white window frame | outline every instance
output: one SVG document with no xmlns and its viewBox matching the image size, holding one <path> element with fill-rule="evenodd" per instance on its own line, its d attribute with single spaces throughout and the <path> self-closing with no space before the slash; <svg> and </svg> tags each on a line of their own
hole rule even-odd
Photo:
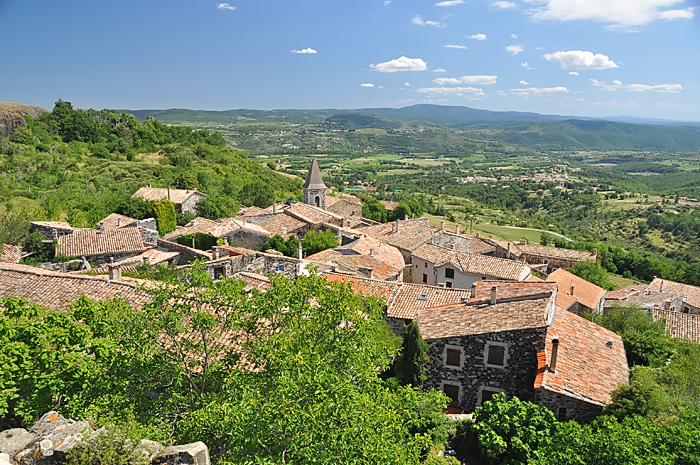
<svg viewBox="0 0 700 465">
<path fill-rule="evenodd" d="M 456 345 L 446 344 L 443 350 L 443 365 L 449 369 L 460 370 L 464 368 L 465 355 L 464 354 L 464 347 Z M 447 363 L 447 349 L 456 350 L 460 352 L 460 366 L 448 365 Z"/>
<path fill-rule="evenodd" d="M 508 367 L 508 350 L 509 344 L 497 341 L 487 341 L 484 348 L 484 365 L 488 367 L 502 369 Z M 489 364 L 488 361 L 489 350 L 489 346 L 499 346 L 504 348 L 504 352 L 503 365 L 497 365 Z"/>
<path fill-rule="evenodd" d="M 458 406 L 461 405 L 462 401 L 463 392 L 462 383 L 461 383 L 457 381 L 446 380 L 442 380 L 440 384 L 440 391 L 444 393 L 444 386 L 447 384 L 453 386 L 458 386 L 458 396 L 457 403 L 458 401 Z"/>
<path fill-rule="evenodd" d="M 482 400 L 483 396 L 483 390 L 487 390 L 499 393 L 504 392 L 505 392 L 505 390 L 497 387 L 485 385 L 483 385 L 479 388 L 477 396 L 477 406 L 482 406 L 483 404 Z"/>
</svg>

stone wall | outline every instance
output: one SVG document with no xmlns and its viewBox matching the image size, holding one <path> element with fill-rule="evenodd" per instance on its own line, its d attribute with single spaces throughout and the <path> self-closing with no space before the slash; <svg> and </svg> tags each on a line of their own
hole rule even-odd
<svg viewBox="0 0 700 465">
<path fill-rule="evenodd" d="M 352 217 L 362 217 L 362 205 L 343 199 L 341 199 L 334 204 L 327 208 L 328 211 L 332 212 L 347 218 Z"/>
<path fill-rule="evenodd" d="M 602 413 L 602 406 L 597 404 L 574 398 L 568 396 L 544 389 L 537 389 L 535 396 L 535 403 L 548 408 L 554 413 L 558 420 L 563 421 L 572 419 L 581 422 L 590 422 Z"/>
<path fill-rule="evenodd" d="M 540 328 L 428 340 L 430 347 L 428 354 L 430 361 L 426 386 L 442 390 L 445 384 L 459 385 L 459 409 L 463 412 L 472 412 L 480 403 L 481 392 L 484 388 L 505 392 L 508 398 L 515 396 L 525 401 L 532 401 L 534 397 L 534 383 L 537 371 L 537 353 L 544 350 L 546 328 Z M 485 356 L 488 343 L 494 343 L 505 347 L 505 365 L 501 367 L 486 366 Z M 451 367 L 445 364 L 446 345 L 462 351 L 462 367 Z"/>
<path fill-rule="evenodd" d="M 255 250 L 261 249 L 269 236 L 265 234 L 247 229 L 238 229 L 224 236 L 228 241 L 229 244 L 234 247 L 240 247 Z"/>
<path fill-rule="evenodd" d="M 385 316 L 385 320 L 390 329 L 397 335 L 400 336 L 406 323 L 410 321 L 410 320 L 396 318 Z"/>
<path fill-rule="evenodd" d="M 203 251 L 182 245 L 178 243 L 164 240 L 165 239 L 157 239 L 157 247 L 169 250 L 176 250 L 182 253 L 177 257 L 177 261 L 176 265 L 183 265 L 194 261 L 197 259 L 210 261 L 212 257 L 210 252 Z"/>
<path fill-rule="evenodd" d="M 196 215 L 197 214 L 196 209 L 196 203 L 203 198 L 207 197 L 207 195 L 199 192 L 195 192 L 187 199 L 180 205 L 176 205 L 176 209 L 181 213 L 188 212 L 192 213 Z"/>
<path fill-rule="evenodd" d="M 47 226 L 34 223 L 31 223 L 30 228 L 30 233 L 37 231 L 41 233 L 47 240 L 51 241 L 55 240 L 59 237 L 73 233 L 73 228 L 63 228 L 52 226 Z"/>
<path fill-rule="evenodd" d="M 145 218 L 147 219 L 139 220 L 138 223 L 138 227 L 146 229 L 155 230 L 157 231 L 157 223 L 155 219 L 156 218 Z"/>
<path fill-rule="evenodd" d="M 139 230 L 143 243 L 147 245 L 156 245 L 158 240 L 160 236 L 157 230 L 151 229 L 140 228 Z"/>
<path fill-rule="evenodd" d="M 548 274 L 560 268 L 570 271 L 571 267 L 575 264 L 580 262 L 579 260 L 560 258 L 554 258 L 546 256 L 522 253 L 519 259 L 529 264 L 540 264 L 547 263 L 547 272 Z"/>
<path fill-rule="evenodd" d="M 243 272 L 254 273 L 266 276 L 273 275 L 284 275 L 291 279 L 307 274 L 307 268 L 310 263 L 306 261 L 279 255 L 267 254 L 260 252 L 254 255 L 227 257 L 212 261 L 208 263 L 208 268 L 211 275 L 217 278 L 232 278 L 236 273 Z"/>
</svg>

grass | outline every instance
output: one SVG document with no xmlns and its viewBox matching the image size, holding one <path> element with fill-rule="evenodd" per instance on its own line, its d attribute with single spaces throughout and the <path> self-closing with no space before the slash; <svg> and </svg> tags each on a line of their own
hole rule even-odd
<svg viewBox="0 0 700 465">
<path fill-rule="evenodd" d="M 621 289 L 626 287 L 633 286 L 635 282 L 640 282 L 640 281 L 628 278 L 625 278 L 620 275 L 614 274 L 609 274 L 608 277 L 611 283 L 615 286 L 615 290 Z"/>
<path fill-rule="evenodd" d="M 540 233 L 541 232 L 508 228 L 503 226 L 493 224 L 475 223 L 474 224 L 474 231 L 480 231 L 508 241 L 517 241 L 521 239 L 526 239 L 530 243 L 540 243 Z"/>
</svg>

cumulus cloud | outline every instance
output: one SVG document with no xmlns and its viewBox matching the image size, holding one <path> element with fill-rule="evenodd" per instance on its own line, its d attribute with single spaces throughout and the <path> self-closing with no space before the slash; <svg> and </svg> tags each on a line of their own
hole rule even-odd
<svg viewBox="0 0 700 465">
<path fill-rule="evenodd" d="M 408 82 L 404 82 L 406 83 L 404 85 L 408 87 L 408 86 L 412 85 Z"/>
<path fill-rule="evenodd" d="M 411 20 L 414 25 L 425 26 L 431 26 L 439 28 L 444 28 L 446 24 L 435 21 L 430 20 L 426 21 L 424 21 L 420 15 L 417 15 L 411 19 Z"/>
<path fill-rule="evenodd" d="M 431 71 L 432 72 L 438 73 L 442 73 L 446 72 L 446 70 L 442 68 L 437 68 Z"/>
<path fill-rule="evenodd" d="M 446 48 L 463 49 L 467 49 L 467 46 L 461 45 L 460 45 L 449 44 L 444 46 Z"/>
<path fill-rule="evenodd" d="M 533 87 L 517 89 L 511 89 L 511 93 L 515 95 L 522 96 L 528 96 L 532 94 L 537 95 L 545 94 L 562 93 L 568 93 L 571 91 L 567 88 L 562 86 L 555 87 L 547 87 L 541 88 Z"/>
<path fill-rule="evenodd" d="M 476 34 L 468 36 L 469 39 L 473 39 L 481 41 L 486 40 L 487 38 L 486 34 L 481 33 L 477 33 L 479 34 Z"/>
<path fill-rule="evenodd" d="M 490 4 L 494 7 L 500 9 L 506 9 L 515 8 L 517 5 L 515 3 L 506 1 L 497 1 Z"/>
<path fill-rule="evenodd" d="M 372 88 L 375 87 L 374 84 L 370 83 L 365 83 L 361 84 L 361 88 L 362 87 Z"/>
<path fill-rule="evenodd" d="M 579 74 L 579 73 L 575 71 L 572 71 L 568 73 L 571 75 L 578 76 Z"/>
<path fill-rule="evenodd" d="M 659 20 L 670 21 L 684 19 L 692 19 L 694 15 L 694 8 L 690 7 L 682 9 L 672 7 L 686 3 L 685 0 L 588 0 L 584 1 L 576 0 L 529 0 L 537 6 L 531 12 L 531 17 L 536 20 L 567 21 L 587 20 L 610 24 L 606 28 L 613 30 L 628 31 L 632 28 L 646 25 Z"/>
<path fill-rule="evenodd" d="M 522 79 L 519 83 L 522 85 L 526 85 L 524 86 L 530 85 L 530 83 L 523 80 Z"/>
<path fill-rule="evenodd" d="M 438 3 L 434 5 L 440 7 L 445 7 L 458 5 L 466 3 L 462 0 L 448 0 L 446 1 L 442 1 Z"/>
<path fill-rule="evenodd" d="M 403 56 L 399 57 L 399 58 L 385 62 L 370 65 L 371 69 L 381 72 L 385 72 L 389 73 L 405 71 L 424 71 L 428 69 L 427 64 L 425 61 L 419 58 L 410 58 Z"/>
<path fill-rule="evenodd" d="M 535 69 L 534 68 L 530 66 L 527 62 L 522 62 L 521 65 L 521 67 L 523 67 L 529 70 Z"/>
<path fill-rule="evenodd" d="M 387 5 L 391 3 L 391 0 L 385 0 L 384 3 L 384 5 Z"/>
<path fill-rule="evenodd" d="M 480 98 L 486 95 L 482 89 L 474 87 L 431 87 L 429 88 L 422 88 L 418 89 L 418 93 L 435 94 L 440 94 L 444 95 L 453 94 L 459 96 L 466 96 L 468 95 L 475 98 Z"/>
<path fill-rule="evenodd" d="M 524 51 L 524 46 L 520 45 L 513 45 L 509 46 L 506 46 L 506 50 L 513 53 L 515 55 L 516 55 L 521 52 Z"/>
<path fill-rule="evenodd" d="M 546 60 L 560 63 L 562 69 L 587 70 L 600 70 L 605 69 L 618 68 L 619 66 L 607 56 L 602 54 L 594 54 L 589 51 L 573 50 L 571 51 L 558 51 L 554 53 L 548 53 L 543 56 Z"/>
<path fill-rule="evenodd" d="M 496 84 L 497 80 L 497 76 L 477 75 L 470 75 L 468 76 L 464 76 L 457 78 L 437 78 L 433 80 L 436 84 L 441 85 L 457 85 L 461 84 L 476 85 L 491 85 Z"/>
<path fill-rule="evenodd" d="M 227 3 L 217 3 L 215 6 L 216 9 L 223 10 L 235 11 L 236 9 L 236 7 L 231 5 Z"/>
<path fill-rule="evenodd" d="M 518 35 L 516 34 L 510 34 L 511 38 L 517 39 L 518 37 Z"/>
<path fill-rule="evenodd" d="M 309 47 L 309 48 L 299 50 L 295 49 L 291 50 L 291 53 L 300 54 L 316 54 L 318 53 L 316 50 Z"/>
<path fill-rule="evenodd" d="M 613 81 L 613 84 L 609 85 L 604 81 L 599 81 L 594 79 L 590 79 L 593 85 L 607 91 L 626 90 L 630 92 L 646 92 L 648 91 L 666 93 L 679 93 L 682 89 L 682 85 L 678 84 L 664 84 L 656 85 L 634 84 L 624 84 L 618 80 Z"/>
</svg>

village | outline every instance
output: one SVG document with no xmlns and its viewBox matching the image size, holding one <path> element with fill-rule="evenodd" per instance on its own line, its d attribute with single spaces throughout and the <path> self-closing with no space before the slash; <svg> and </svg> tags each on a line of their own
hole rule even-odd
<svg viewBox="0 0 700 465">
<path fill-rule="evenodd" d="M 137 290 L 142 280 L 126 277 L 133 270 L 165 264 L 184 269 L 196 260 L 203 261 L 213 279 L 237 279 L 246 283 L 246 291 L 265 291 L 270 285 L 271 276 L 282 275 L 291 279 L 317 272 L 328 280 L 349 283 L 357 293 L 382 298 L 385 302 L 385 321 L 397 335 L 407 323 L 415 320 L 425 341 L 430 345 L 427 386 L 441 390 L 451 399 L 447 414 L 469 413 L 500 392 L 550 408 L 559 420 L 589 421 L 602 413 L 604 407 L 612 402 L 610 393 L 629 380 L 629 367 L 621 337 L 582 317 L 585 312 L 604 313 L 617 306 L 639 305 L 653 321 L 665 320 L 668 335 L 700 343 L 700 288 L 662 279 L 609 292 L 569 272 L 574 264 L 596 260 L 598 254 L 529 243 L 524 240 L 513 242 L 468 235 L 457 228 L 431 227 L 427 218 L 410 218 L 382 224 L 363 217 L 361 200 L 348 195 L 330 196 L 315 158 L 303 187 L 303 202 L 278 203 L 264 209 L 256 207 L 243 208 L 238 216 L 215 221 L 199 217 L 161 237 L 153 219 L 138 220 L 114 213 L 101 220 L 96 229 L 74 228 L 63 222 L 33 222 L 30 230 L 42 233 L 46 243 L 73 260 L 31 266 L 19 264 L 23 251 L 6 243 L 0 262 L 0 298 L 15 296 L 52 309 L 65 308 L 83 296 L 99 301 L 118 297 L 137 307 L 144 297 Z M 308 232 L 332 231 L 340 245 L 305 257 L 299 244 L 295 258 L 286 256 L 274 250 L 261 250 L 268 239 L 274 236 L 302 239 Z M 144 186 L 133 195 L 146 200 L 171 200 L 180 212 L 195 212 L 195 204 L 207 195 L 197 191 Z M 193 247 L 197 233 L 217 239 L 207 250 Z M 177 240 L 181 237 L 192 237 L 192 245 Z"/>
</svg>

